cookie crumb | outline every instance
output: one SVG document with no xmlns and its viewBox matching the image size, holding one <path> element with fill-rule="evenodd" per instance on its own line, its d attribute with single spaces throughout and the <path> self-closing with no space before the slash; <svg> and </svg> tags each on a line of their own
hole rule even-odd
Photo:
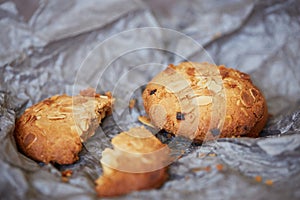
<svg viewBox="0 0 300 200">
<path fill-rule="evenodd" d="M 73 172 L 72 170 L 68 169 L 61 172 L 61 173 L 63 177 L 68 177 L 72 176 Z"/>
<path fill-rule="evenodd" d="M 134 108 L 136 103 L 136 99 L 130 99 L 129 104 L 129 108 L 132 109 Z"/>
<path fill-rule="evenodd" d="M 67 177 L 61 177 L 61 181 L 65 183 L 69 182 L 69 178 Z"/>
<path fill-rule="evenodd" d="M 193 172 L 197 172 L 205 169 L 202 167 L 195 167 L 197 168 L 192 168 L 191 171 Z"/>
<path fill-rule="evenodd" d="M 211 167 L 209 166 L 205 166 L 207 167 L 196 167 L 191 169 L 192 172 L 204 171 L 209 172 L 211 171 Z"/>
<path fill-rule="evenodd" d="M 210 172 L 211 171 L 211 167 L 210 166 L 206 166 L 208 167 L 205 167 L 205 171 Z"/>
<path fill-rule="evenodd" d="M 217 163 L 216 168 L 218 171 L 222 171 L 223 169 L 223 165 L 222 164 L 218 164 Z"/>
<path fill-rule="evenodd" d="M 260 176 L 255 176 L 255 181 L 257 182 L 261 182 L 262 181 L 262 177 Z"/>
<path fill-rule="evenodd" d="M 268 178 L 265 182 L 265 184 L 270 186 L 273 185 L 273 181 L 269 179 Z"/>
<path fill-rule="evenodd" d="M 197 156 L 196 157 L 200 158 L 204 158 L 205 156 L 205 154 L 203 153 L 197 153 Z"/>
<path fill-rule="evenodd" d="M 61 174 L 62 175 L 61 180 L 63 182 L 69 182 L 69 177 L 71 177 L 73 173 L 73 171 L 69 169 L 62 171 Z"/>
</svg>

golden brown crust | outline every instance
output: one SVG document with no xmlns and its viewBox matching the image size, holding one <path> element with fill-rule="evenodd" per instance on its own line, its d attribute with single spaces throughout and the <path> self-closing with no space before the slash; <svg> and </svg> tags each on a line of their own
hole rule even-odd
<svg viewBox="0 0 300 200">
<path fill-rule="evenodd" d="M 168 157 L 169 153 L 169 148 L 163 144 L 148 131 L 143 127 L 131 128 L 128 132 L 123 132 L 113 138 L 112 143 L 114 147 L 114 150 L 110 149 L 105 149 L 102 153 L 101 163 L 103 168 L 103 175 L 96 180 L 96 190 L 99 196 L 104 197 L 111 197 L 126 194 L 133 191 L 157 188 L 161 186 L 165 182 L 168 177 L 167 170 L 167 166 L 169 163 Z"/>
<path fill-rule="evenodd" d="M 61 164 L 70 164 L 78 160 L 78 154 L 82 147 L 82 141 L 93 135 L 101 120 L 107 113 L 111 112 L 111 97 L 94 94 L 95 95 L 90 95 L 93 93 L 90 89 L 83 91 L 82 95 L 75 96 L 59 95 L 54 96 L 36 104 L 26 110 L 22 116 L 17 120 L 14 135 L 19 149 L 26 155 L 34 160 L 46 163 L 51 162 Z M 88 95 L 84 96 L 86 92 Z"/>
<path fill-rule="evenodd" d="M 103 176 L 96 180 L 96 190 L 99 196 L 104 197 L 110 197 L 122 195 L 129 193 L 133 191 L 144 190 L 158 188 L 168 179 L 167 172 L 167 167 L 162 169 L 150 172 L 142 173 L 129 173 L 113 170 L 110 175 Z"/>
<path fill-rule="evenodd" d="M 257 137 L 266 123 L 268 114 L 265 100 L 258 88 L 254 86 L 250 79 L 249 75 L 223 66 L 217 66 L 207 63 L 200 63 L 184 62 L 175 67 L 172 65 L 162 72 L 157 75 L 147 86 L 143 94 L 144 106 L 147 113 L 151 119 L 153 124 L 159 128 L 164 129 L 172 133 L 186 136 L 192 139 L 201 141 L 213 139 L 219 137 L 245 136 L 252 137 Z"/>
</svg>

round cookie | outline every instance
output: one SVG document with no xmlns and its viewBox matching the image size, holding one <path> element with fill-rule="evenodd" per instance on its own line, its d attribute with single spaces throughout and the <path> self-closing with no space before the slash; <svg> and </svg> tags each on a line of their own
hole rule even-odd
<svg viewBox="0 0 300 200">
<path fill-rule="evenodd" d="M 78 160 L 78 154 L 82 148 L 82 142 L 93 135 L 101 120 L 105 115 L 110 113 L 112 101 L 110 95 L 107 96 L 95 94 L 93 89 L 89 89 L 81 92 L 81 94 L 76 96 L 57 95 L 40 102 L 25 110 L 24 114 L 17 120 L 14 135 L 19 149 L 26 155 L 34 160 L 46 163 L 51 162 L 61 164 L 71 164 Z"/>
<path fill-rule="evenodd" d="M 201 141 L 214 139 L 220 137 L 237 137 L 241 136 L 254 137 L 258 137 L 259 133 L 266 124 L 268 115 L 266 102 L 262 94 L 257 87 L 254 86 L 250 79 L 249 75 L 223 66 L 218 66 L 208 63 L 202 63 L 184 62 L 176 66 L 170 65 L 150 81 L 143 93 L 144 107 L 152 122 L 157 127 L 178 135 L 182 135 L 191 139 Z"/>
</svg>

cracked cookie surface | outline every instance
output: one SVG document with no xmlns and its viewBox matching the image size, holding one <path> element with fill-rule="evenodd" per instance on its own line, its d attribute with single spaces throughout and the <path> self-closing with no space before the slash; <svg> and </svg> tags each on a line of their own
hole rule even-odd
<svg viewBox="0 0 300 200">
<path fill-rule="evenodd" d="M 106 115 L 111 113 L 112 99 L 110 94 L 104 95 L 96 94 L 93 89 L 89 89 L 81 91 L 80 95 L 75 96 L 59 95 L 53 96 L 38 103 L 25 110 L 22 116 L 17 120 L 14 134 L 18 148 L 26 155 L 34 160 L 46 163 L 51 162 L 61 164 L 71 164 L 78 160 L 78 153 L 81 151 L 83 142 L 94 134 L 101 121 Z"/>
</svg>

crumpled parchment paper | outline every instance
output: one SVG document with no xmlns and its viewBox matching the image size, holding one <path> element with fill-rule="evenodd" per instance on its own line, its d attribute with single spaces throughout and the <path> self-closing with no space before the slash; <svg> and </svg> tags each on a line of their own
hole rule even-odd
<svg viewBox="0 0 300 200">
<path fill-rule="evenodd" d="M 104 1 L 88 0 L 84 1 L 34 0 L 0 1 L 0 153 L 0 199 L 98 199 L 94 190 L 94 181 L 102 172 L 100 163 L 101 153 L 109 144 L 111 137 L 121 131 L 140 124 L 136 118 L 144 113 L 141 97 L 143 86 L 169 63 L 177 63 L 186 59 L 194 61 L 207 61 L 226 65 L 250 74 L 254 83 L 261 89 L 267 99 L 270 115 L 268 124 L 257 139 L 243 138 L 220 139 L 200 145 L 187 145 L 182 141 L 181 149 L 187 151 L 182 158 L 170 165 L 170 178 L 161 189 L 135 192 L 118 198 L 119 199 L 300 199 L 300 60 L 298 54 L 300 50 L 300 3 L 296 0 L 281 1 L 277 0 L 251 1 L 253 0 L 211 1 L 194 0 L 188 1 L 171 0 L 161 1 L 142 1 L 116 0 Z M 73 165 L 65 166 L 37 163 L 18 152 L 13 136 L 15 120 L 26 108 L 52 95 L 66 93 L 70 95 L 89 85 L 95 86 L 99 92 L 113 90 L 117 102 L 115 115 L 106 118 L 94 136 L 86 142 L 79 161 Z M 72 169 L 73 173 L 68 182 L 61 181 L 61 170 Z M 202 45 L 208 53 L 204 53 L 187 39 L 182 39 L 182 35 L 188 36 Z M 143 27 L 163 27 L 169 29 L 149 31 L 141 29 L 123 34 L 127 30 L 136 30 Z M 126 109 L 126 104 L 130 98 L 137 98 L 136 106 L 132 109 Z M 86 58 L 93 48 L 98 56 Z M 262 177 L 261 182 L 255 180 L 256 175 Z M 110 60 L 120 53 L 118 59 Z M 147 48 L 137 50 L 140 45 Z M 144 68 L 134 68 L 144 64 Z M 264 182 L 272 181 L 271 185 Z"/>
</svg>

